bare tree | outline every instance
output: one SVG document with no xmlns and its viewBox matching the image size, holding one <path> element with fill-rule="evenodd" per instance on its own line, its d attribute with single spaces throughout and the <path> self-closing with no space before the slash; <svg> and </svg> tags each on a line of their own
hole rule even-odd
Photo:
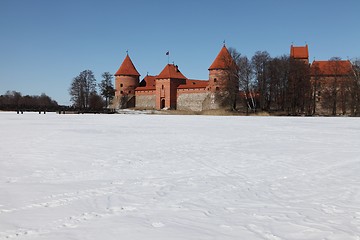
<svg viewBox="0 0 360 240">
<path fill-rule="evenodd" d="M 79 75 L 74 78 L 69 89 L 69 93 L 71 97 L 71 101 L 73 102 L 74 106 L 78 108 L 83 109 L 89 108 L 89 100 L 90 96 L 92 93 L 96 93 L 96 80 L 92 71 L 90 70 L 84 70 L 86 71 L 82 71 Z"/>
<path fill-rule="evenodd" d="M 349 92 L 346 90 L 349 78 L 350 72 L 348 74 L 346 67 L 343 63 L 345 63 L 338 57 L 332 57 L 328 63 L 326 71 L 328 76 L 327 81 L 324 85 L 322 106 L 330 111 L 332 115 L 335 115 L 339 112 L 336 110 L 341 109 L 342 114 L 346 114 L 346 108 L 348 97 Z"/>
<path fill-rule="evenodd" d="M 319 67 L 317 64 L 313 64 L 311 67 L 311 74 L 312 100 L 312 115 L 316 115 L 317 103 L 319 100 L 321 91 L 321 84 L 320 80 L 321 72 Z"/>
<path fill-rule="evenodd" d="M 242 57 L 240 53 L 234 48 L 230 47 L 229 52 L 231 56 L 231 61 L 228 60 L 227 80 L 225 84 L 225 88 L 227 93 L 227 104 L 232 108 L 230 109 L 235 110 L 239 92 L 239 84 L 241 73 L 239 67 L 239 61 L 240 63 Z"/>
<path fill-rule="evenodd" d="M 254 56 L 253 55 L 251 62 L 252 60 L 253 69 L 255 76 L 255 83 L 256 89 L 259 95 L 259 102 L 260 106 L 259 107 L 263 110 L 268 110 L 266 103 L 267 103 L 268 95 L 268 86 L 269 82 L 268 67 L 271 58 L 268 52 L 264 51 L 257 51 Z"/>
<path fill-rule="evenodd" d="M 336 115 L 337 111 L 338 97 L 338 93 L 339 89 L 338 86 L 340 67 L 339 62 L 341 59 L 337 57 L 334 57 L 329 60 L 331 61 L 330 63 L 329 70 L 332 74 L 333 75 L 333 79 L 332 80 L 328 86 L 326 93 L 329 105 L 332 110 L 332 115 Z"/>
<path fill-rule="evenodd" d="M 238 76 L 240 95 L 243 99 L 242 99 L 244 104 L 245 104 L 247 114 L 249 110 L 255 112 L 256 110 L 256 101 L 255 96 L 254 85 L 252 81 L 253 77 L 252 65 L 251 64 L 250 60 L 245 56 L 241 56 L 236 60 L 236 64 L 238 69 Z"/>
<path fill-rule="evenodd" d="M 104 72 L 102 75 L 103 79 L 100 83 L 99 85 L 100 91 L 100 95 L 104 97 L 105 99 L 105 105 L 107 108 L 110 102 L 113 98 L 115 94 L 115 90 L 113 86 L 113 75 L 108 72 Z"/>
<path fill-rule="evenodd" d="M 288 82 L 287 87 L 287 106 L 288 112 L 294 115 L 301 114 L 312 114 L 312 103 L 311 99 L 312 99 L 310 79 L 310 70 L 309 66 L 306 62 L 300 61 L 296 59 L 290 59 L 290 66 Z"/>
<path fill-rule="evenodd" d="M 89 97 L 89 109 L 93 111 L 99 111 L 103 109 L 104 105 L 104 101 L 101 96 L 96 93 L 97 92 L 92 92 Z"/>
<path fill-rule="evenodd" d="M 352 63 L 352 71 L 351 75 L 350 96 L 351 96 L 350 105 L 351 115 L 354 116 L 359 116 L 360 114 L 360 59 L 355 59 Z"/>
<path fill-rule="evenodd" d="M 289 57 L 284 55 L 280 57 L 276 57 L 270 60 L 269 65 L 268 71 L 269 77 L 267 107 L 268 105 L 269 110 L 274 111 L 280 111 L 278 110 L 284 111 L 286 102 L 286 91 L 288 82 L 289 74 Z"/>
</svg>

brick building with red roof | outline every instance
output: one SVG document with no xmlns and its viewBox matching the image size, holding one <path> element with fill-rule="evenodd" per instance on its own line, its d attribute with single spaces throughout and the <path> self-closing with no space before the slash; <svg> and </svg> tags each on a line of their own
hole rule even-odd
<svg viewBox="0 0 360 240">
<path fill-rule="evenodd" d="M 310 67 L 310 82 L 312 86 L 312 93 L 314 101 L 314 113 L 317 114 L 328 115 L 345 114 L 349 113 L 349 109 L 346 109 L 346 102 L 349 97 L 348 88 L 347 87 L 351 81 L 352 69 L 352 63 L 348 60 L 335 59 L 322 61 L 315 60 L 309 65 L 309 56 L 308 45 L 304 46 L 295 46 L 291 45 L 290 54 L 290 58 L 296 60 L 303 61 Z"/>
<path fill-rule="evenodd" d="M 164 68 L 158 75 L 154 76 L 147 75 L 143 80 L 139 82 L 140 75 L 128 54 L 115 74 L 115 97 L 112 104 L 116 108 L 159 109 L 172 109 L 198 111 L 220 108 L 220 104 L 215 101 L 214 93 L 223 90 L 223 86 L 227 80 L 226 75 L 226 71 L 228 71 L 230 66 L 234 65 L 234 62 L 225 44 L 209 68 L 209 80 L 199 80 L 189 79 L 180 71 L 178 66 L 173 64 L 167 64 Z"/>
</svg>

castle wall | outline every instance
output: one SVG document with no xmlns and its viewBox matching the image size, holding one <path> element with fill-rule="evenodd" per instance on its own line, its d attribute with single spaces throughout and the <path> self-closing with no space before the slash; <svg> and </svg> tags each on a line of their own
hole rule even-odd
<svg viewBox="0 0 360 240">
<path fill-rule="evenodd" d="M 221 105 L 217 99 L 216 93 L 208 93 L 206 97 L 203 102 L 203 110 L 211 110 L 220 109 L 222 108 Z"/>
<path fill-rule="evenodd" d="M 203 109 L 204 100 L 205 100 L 209 93 L 204 89 L 200 88 L 201 89 L 178 89 L 177 94 L 178 95 L 177 100 L 177 109 L 179 110 L 192 111 L 202 111 Z"/>
<path fill-rule="evenodd" d="M 133 94 L 127 94 L 125 95 L 119 95 L 114 97 L 112 101 L 111 107 L 117 109 L 122 109 L 131 108 L 135 107 L 135 95 Z"/>
<path fill-rule="evenodd" d="M 136 91 L 135 106 L 139 109 L 155 109 L 156 107 L 156 99 L 155 90 L 150 90 L 146 91 Z"/>
</svg>

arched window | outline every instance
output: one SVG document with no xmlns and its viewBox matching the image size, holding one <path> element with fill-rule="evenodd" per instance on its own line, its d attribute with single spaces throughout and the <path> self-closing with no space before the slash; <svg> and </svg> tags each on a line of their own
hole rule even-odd
<svg viewBox="0 0 360 240">
<path fill-rule="evenodd" d="M 123 84 L 120 84 L 120 87 L 123 87 Z"/>
<path fill-rule="evenodd" d="M 217 82 L 217 78 L 214 78 L 214 82 Z"/>
</svg>

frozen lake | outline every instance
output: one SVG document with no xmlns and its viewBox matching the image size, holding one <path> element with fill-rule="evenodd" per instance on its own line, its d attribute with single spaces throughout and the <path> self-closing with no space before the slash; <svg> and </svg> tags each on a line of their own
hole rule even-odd
<svg viewBox="0 0 360 240">
<path fill-rule="evenodd" d="M 77 239 L 132 239 L 192 239 L 301 240 L 306 239 L 321 240 L 360 240 L 360 118 L 250 117 L 141 115 L 67 115 L 27 113 L 22 114 L 0 112 L 0 239 L 54 240 Z"/>
</svg>

